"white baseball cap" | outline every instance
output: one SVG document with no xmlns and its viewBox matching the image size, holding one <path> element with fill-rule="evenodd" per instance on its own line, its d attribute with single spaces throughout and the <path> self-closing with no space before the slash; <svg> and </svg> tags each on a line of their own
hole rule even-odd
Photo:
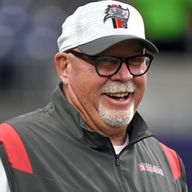
<svg viewBox="0 0 192 192">
<path fill-rule="evenodd" d="M 120 42 L 132 39 L 140 41 L 144 47 L 148 50 L 153 53 L 157 53 L 159 51 L 154 44 L 145 38 L 145 34 L 144 23 L 142 17 L 138 11 L 133 7 L 127 4 L 117 1 L 102 1 L 89 3 L 85 5 L 80 7 L 70 16 L 66 19 L 62 26 L 62 33 L 57 41 L 60 53 L 76 47 L 77 47 L 84 53 L 91 55 L 96 55 L 100 53 L 110 47 Z"/>
</svg>

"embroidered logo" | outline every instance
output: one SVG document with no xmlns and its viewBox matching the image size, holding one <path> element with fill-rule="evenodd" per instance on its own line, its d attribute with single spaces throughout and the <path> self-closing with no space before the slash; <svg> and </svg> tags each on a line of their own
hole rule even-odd
<svg viewBox="0 0 192 192">
<path fill-rule="evenodd" d="M 127 23 L 129 18 L 129 14 L 130 14 L 128 9 L 125 9 L 123 8 L 119 5 L 108 5 L 108 7 L 105 11 L 105 15 L 106 14 L 104 18 L 104 22 L 110 18 L 112 19 L 113 24 L 114 28 L 127 28 Z"/>
<path fill-rule="evenodd" d="M 138 169 L 143 172 L 147 172 L 157 174 L 163 176 L 164 176 L 164 173 L 162 169 L 158 166 L 146 163 L 141 163 L 143 162 L 136 164 L 138 165 Z"/>
</svg>

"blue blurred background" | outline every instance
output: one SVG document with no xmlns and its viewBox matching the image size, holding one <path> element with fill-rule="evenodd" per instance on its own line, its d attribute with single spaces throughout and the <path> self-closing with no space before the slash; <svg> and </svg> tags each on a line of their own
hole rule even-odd
<svg viewBox="0 0 192 192">
<path fill-rule="evenodd" d="M 149 0 L 130 0 L 129 3 L 135 5 L 140 11 L 144 18 L 146 26 L 147 37 L 153 41 L 159 47 L 160 52 L 155 59 L 149 72 L 149 80 L 146 94 L 141 104 L 139 111 L 142 115 L 151 129 L 161 141 L 177 150 L 184 162 L 186 169 L 189 188 L 189 192 L 192 192 L 192 86 L 192 0 L 163 0 L 159 1 Z M 53 91 L 59 80 L 56 73 L 53 62 L 53 57 L 57 50 L 56 41 L 61 32 L 61 26 L 65 18 L 75 10 L 78 6 L 92 1 L 84 0 L 61 0 L 54 1 L 48 0 L 35 1 L 29 0 L 0 0 L 0 122 L 15 116 L 35 109 L 44 106 L 49 100 Z"/>
</svg>

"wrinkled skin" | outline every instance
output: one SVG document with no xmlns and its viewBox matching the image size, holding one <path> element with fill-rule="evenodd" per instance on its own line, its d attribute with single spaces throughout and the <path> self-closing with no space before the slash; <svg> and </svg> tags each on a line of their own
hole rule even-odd
<svg viewBox="0 0 192 192">
<path fill-rule="evenodd" d="M 137 110 L 139 104 L 143 97 L 147 82 L 147 75 L 135 77 L 130 74 L 125 64 L 124 63 L 118 72 L 110 78 L 106 77 L 100 77 L 96 72 L 95 67 L 86 60 L 86 61 L 75 56 L 71 53 L 57 53 L 55 56 L 55 63 L 60 78 L 63 83 L 63 87 L 64 93 L 69 102 L 79 111 L 91 130 L 96 131 L 109 137 L 114 145 L 120 145 L 124 143 L 127 133 L 127 126 Z M 124 56 L 132 56 L 144 53 L 145 49 L 137 42 L 132 40 L 117 44 L 103 52 L 99 55 Z M 131 84 L 137 88 L 133 90 L 126 89 L 123 85 L 132 83 Z M 115 124 L 116 120 L 120 121 Z M 111 98 L 109 94 L 113 94 Z M 124 93 L 120 95 L 117 93 L 123 93 Z"/>
</svg>

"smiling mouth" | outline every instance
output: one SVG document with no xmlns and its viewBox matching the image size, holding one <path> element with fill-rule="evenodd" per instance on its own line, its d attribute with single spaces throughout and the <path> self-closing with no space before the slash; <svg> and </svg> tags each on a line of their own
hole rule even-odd
<svg viewBox="0 0 192 192">
<path fill-rule="evenodd" d="M 116 93 L 105 93 L 102 95 L 106 95 L 106 96 L 116 100 L 126 100 L 129 96 L 131 93 L 125 92 L 120 92 Z"/>
</svg>

